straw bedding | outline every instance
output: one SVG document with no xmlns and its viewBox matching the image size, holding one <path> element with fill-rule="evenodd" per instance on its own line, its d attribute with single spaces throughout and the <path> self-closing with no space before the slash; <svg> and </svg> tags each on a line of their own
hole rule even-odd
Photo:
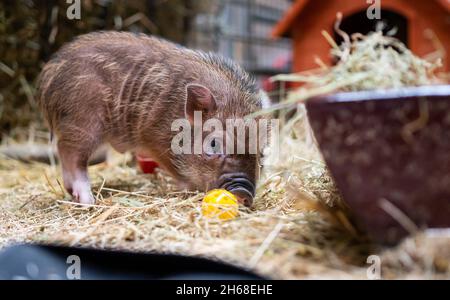
<svg viewBox="0 0 450 300">
<path fill-rule="evenodd" d="M 305 154 L 299 153 L 265 174 L 258 189 L 258 196 L 251 210 L 242 208 L 237 219 L 224 222 L 203 218 L 200 212 L 202 193 L 190 193 L 177 191 L 170 178 L 160 172 L 155 175 L 140 174 L 130 162 L 130 156 L 110 155 L 108 162 L 90 168 L 94 194 L 99 198 L 96 205 L 87 207 L 72 203 L 61 187 L 59 168 L 37 163 L 28 164 L 6 159 L 0 159 L 0 173 L 3 178 L 0 189 L 0 246 L 21 242 L 33 242 L 145 251 L 171 252 L 200 255 L 225 260 L 277 278 L 294 278 L 335 269 L 346 270 L 364 262 L 369 245 L 358 236 L 343 213 L 338 217 L 340 210 L 333 206 L 334 198 L 338 197 L 324 166 L 317 157 L 317 152 L 305 147 Z M 295 162 L 295 170 L 285 167 Z"/>
<path fill-rule="evenodd" d="M 171 179 L 160 172 L 154 175 L 141 174 L 134 166 L 130 155 L 110 155 L 107 162 L 90 168 L 94 194 L 99 198 L 96 205 L 87 207 L 72 203 L 61 187 L 59 168 L 39 163 L 26 163 L 4 158 L 0 160 L 0 247 L 22 242 L 45 243 L 147 252 L 152 251 L 199 255 L 226 261 L 273 278 L 289 279 L 300 278 L 366 278 L 366 259 L 370 254 L 381 255 L 383 278 L 449 278 L 450 244 L 450 232 L 423 232 L 392 249 L 386 249 L 370 244 L 364 234 L 355 229 L 318 153 L 309 137 L 299 140 L 291 136 L 284 144 L 282 157 L 277 165 L 266 169 L 258 188 L 258 195 L 251 210 L 241 208 L 240 215 L 237 219 L 224 222 L 202 218 L 200 211 L 202 194 L 177 191 Z M 300 134 L 305 130 L 298 122 L 296 128 L 291 131 Z"/>
<path fill-rule="evenodd" d="M 339 195 L 316 147 L 307 122 L 304 108 L 299 106 L 295 115 L 283 122 L 281 137 L 281 152 L 279 158 L 264 169 L 252 209 L 240 208 L 240 217 L 223 222 L 204 218 L 200 213 L 202 193 L 178 191 L 171 179 L 161 172 L 154 175 L 141 174 L 134 165 L 131 154 L 121 155 L 110 152 L 107 162 L 91 167 L 90 172 L 94 193 L 98 200 L 94 206 L 82 206 L 72 202 L 61 186 L 59 167 L 34 162 L 26 163 L 0 157 L 0 247 L 22 242 L 45 243 L 147 252 L 152 251 L 199 255 L 226 261 L 276 279 L 314 278 L 366 278 L 366 258 L 374 253 L 381 258 L 383 278 L 450 278 L 450 231 L 425 231 L 407 239 L 394 248 L 385 248 L 371 244 L 364 234 L 353 225 L 352 218 Z M 293 91 L 283 105 L 287 106 L 318 92 L 319 85 L 325 93 L 342 89 L 343 85 L 330 87 L 335 82 L 329 78 L 358 54 L 356 41 L 350 41 L 348 53 L 346 48 L 334 48 L 347 56 L 334 68 L 308 74 L 295 74 L 277 78 L 282 80 L 305 79 L 310 81 L 303 89 Z M 30 143 L 42 142 L 43 131 L 34 131 Z M 427 73 L 435 65 L 421 60 L 420 71 Z M 347 69 L 347 74 L 359 72 L 368 68 Z M 404 52 L 406 62 L 414 56 L 409 52 Z M 356 79 L 348 81 L 346 86 L 358 84 Z M 396 60 L 401 59 L 394 53 L 390 54 Z M 376 39 L 386 41 L 380 34 Z M 378 51 L 385 51 L 389 47 L 383 47 Z M 383 54 L 381 59 L 391 58 Z M 411 72 L 407 67 L 402 72 Z M 406 81 L 403 85 L 414 84 Z M 268 156 L 269 162 L 275 158 Z"/>
</svg>

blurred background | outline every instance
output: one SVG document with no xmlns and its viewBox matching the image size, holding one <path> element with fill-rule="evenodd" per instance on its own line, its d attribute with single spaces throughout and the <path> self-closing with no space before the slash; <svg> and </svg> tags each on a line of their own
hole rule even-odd
<svg viewBox="0 0 450 300">
<path fill-rule="evenodd" d="M 285 83 L 281 86 L 268 80 L 270 76 L 281 73 L 299 72 L 319 67 L 317 62 L 329 65 L 336 63 L 329 54 L 330 46 L 327 41 L 320 32 L 325 29 L 339 44 L 343 38 L 333 29 L 337 11 L 344 13 L 341 28 L 350 34 L 357 32 L 364 34 L 374 30 L 382 23 L 384 32 L 394 35 L 420 56 L 431 55 L 443 58 L 443 70 L 450 70 L 447 55 L 450 45 L 450 0 L 416 1 L 406 0 L 378 0 L 381 18 L 368 18 L 368 12 L 375 13 L 370 7 L 375 7 L 375 1 L 357 0 L 198 0 L 51 0 L 47 1 L 31 0 L 0 0 L 0 140 L 5 136 L 14 136 L 23 128 L 34 128 L 43 125 L 34 100 L 34 89 L 37 77 L 44 63 L 63 44 L 80 34 L 98 30 L 122 30 L 157 35 L 188 47 L 217 52 L 236 61 L 255 76 L 260 86 L 268 92 L 273 101 L 279 101 L 293 85 Z M 80 20 L 67 18 L 68 7 L 75 2 L 80 2 Z"/>
<path fill-rule="evenodd" d="M 357 88 L 368 89 L 361 83 L 372 82 L 370 89 L 390 88 L 393 84 L 386 70 L 397 70 L 398 82 L 405 77 L 419 80 L 431 67 L 424 68 L 425 61 L 439 61 L 440 71 L 447 72 L 438 83 L 448 83 L 450 40 L 450 0 L 133 0 L 0 0 L 0 247 L 21 241 L 56 242 L 64 244 L 126 249 L 171 251 L 175 248 L 184 253 L 216 256 L 252 269 L 256 266 L 274 278 L 300 278 L 307 276 L 366 278 L 366 258 L 372 251 L 365 236 L 356 230 L 347 208 L 317 148 L 303 108 L 296 111 L 278 112 L 280 120 L 290 119 L 295 121 L 282 124 L 281 159 L 265 168 L 267 179 L 260 185 L 263 192 L 255 207 L 256 218 L 240 218 L 228 224 L 230 230 L 223 230 L 219 223 L 204 230 L 198 207 L 191 204 L 191 194 L 172 193 L 173 185 L 169 178 L 158 173 L 146 178 L 135 169 L 132 155 L 98 157 L 99 162 L 107 160 L 108 164 L 96 164 L 93 181 L 102 205 L 86 212 L 67 202 L 55 163 L 55 154 L 48 140 L 49 135 L 34 98 L 38 74 L 54 52 L 77 35 L 99 30 L 121 30 L 156 35 L 191 48 L 217 52 L 236 61 L 256 77 L 259 86 L 268 92 L 273 102 L 282 100 L 289 90 L 297 88 L 302 83 L 294 82 L 296 76 L 279 76 L 286 78 L 275 83 L 268 79 L 275 74 L 302 72 L 318 68 L 337 71 L 309 73 L 325 91 L 355 73 L 377 77 L 376 81 L 360 79 Z M 445 238 L 424 235 L 414 236 L 394 251 L 380 252 L 383 260 L 383 278 L 430 278 L 434 276 L 449 278 L 450 267 L 449 232 Z M 343 37 L 334 26 L 340 20 L 340 28 L 349 34 L 358 33 L 364 34 L 378 30 L 397 38 L 422 59 L 412 57 L 411 53 L 373 43 L 363 49 L 375 55 L 356 56 L 353 65 L 337 64 L 339 56 L 329 52 L 343 42 Z M 396 188 L 394 195 L 409 195 L 405 199 L 410 202 L 411 191 L 402 174 L 392 171 L 389 158 L 382 163 L 374 163 L 382 175 L 364 171 L 355 188 L 355 195 L 373 195 L 369 184 L 395 183 L 400 177 L 401 193 Z M 435 177 L 418 163 L 414 178 L 423 173 L 428 183 L 446 185 L 447 176 Z M 68 19 L 67 9 L 76 3 L 80 3 L 80 19 Z M 430 150 L 435 161 L 439 152 L 448 161 L 447 148 Z M 388 58 L 382 66 L 398 66 L 403 63 L 404 68 L 379 67 L 380 57 Z M 409 160 L 400 149 L 401 160 L 392 155 L 395 163 Z M 442 124 L 442 139 L 437 139 L 445 145 L 447 132 Z M 337 126 L 334 130 L 350 134 L 353 141 L 356 135 Z M 358 126 L 354 132 L 374 137 L 363 132 L 366 127 Z M 332 137 L 341 144 L 346 139 L 332 133 Z M 384 125 L 384 116 L 380 113 L 377 120 Z M 380 78 L 387 82 L 384 87 L 378 84 Z M 407 119 L 403 112 L 393 115 Z M 173 211 L 179 213 L 177 218 L 171 218 Z M 354 81 L 348 80 L 347 86 L 356 85 Z M 384 192 L 387 187 L 371 189 Z M 114 203 L 120 204 L 121 209 L 116 211 Z M 387 49 L 396 55 L 384 55 Z M 36 161 L 47 164 L 24 164 Z M 361 212 L 373 211 L 364 206 Z M 350 164 L 343 169 L 351 173 Z M 267 238 L 273 235 L 273 239 L 266 245 Z M 350 151 L 348 158 L 357 157 Z M 425 199 L 430 203 L 430 191 Z M 382 215 L 372 214 L 373 220 Z M 130 215 L 127 207 L 135 209 Z"/>
<path fill-rule="evenodd" d="M 260 84 L 272 74 L 289 72 L 291 47 L 288 39 L 283 38 L 276 41 L 271 38 L 270 33 L 276 23 L 290 6 L 293 1 L 285 0 L 129 0 L 81 0 L 81 18 L 71 20 L 65 15 L 70 4 L 60 0 L 43 1 L 21 0 L 0 0 L 0 129 L 3 136 L 14 134 L 15 128 L 39 127 L 43 124 L 34 99 L 34 89 L 37 77 L 43 65 L 60 46 L 77 35 L 97 30 L 122 30 L 157 35 L 188 47 L 218 52 L 235 60 L 256 76 Z"/>
</svg>

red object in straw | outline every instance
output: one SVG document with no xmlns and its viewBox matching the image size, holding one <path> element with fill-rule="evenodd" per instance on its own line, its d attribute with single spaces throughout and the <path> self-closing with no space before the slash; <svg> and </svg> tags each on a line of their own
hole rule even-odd
<svg viewBox="0 0 450 300">
<path fill-rule="evenodd" d="M 154 161 L 150 158 L 145 157 L 137 155 L 136 156 L 137 160 L 139 165 L 142 172 L 146 174 L 154 174 L 157 167 L 159 167 L 158 163 Z"/>
</svg>

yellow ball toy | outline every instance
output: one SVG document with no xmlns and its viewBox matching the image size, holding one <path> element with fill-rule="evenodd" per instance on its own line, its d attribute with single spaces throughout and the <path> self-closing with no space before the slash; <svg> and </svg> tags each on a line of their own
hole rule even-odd
<svg viewBox="0 0 450 300">
<path fill-rule="evenodd" d="M 203 216 L 210 218 L 217 218 L 221 220 L 227 220 L 235 218 L 238 214 L 238 209 L 239 207 L 237 199 L 235 195 L 228 191 L 223 189 L 215 189 L 208 192 L 203 199 L 202 208 L 202 212 Z"/>
</svg>

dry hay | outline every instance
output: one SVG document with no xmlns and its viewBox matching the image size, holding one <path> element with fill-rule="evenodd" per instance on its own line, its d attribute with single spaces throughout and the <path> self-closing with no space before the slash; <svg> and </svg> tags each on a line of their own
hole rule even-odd
<svg viewBox="0 0 450 300">
<path fill-rule="evenodd" d="M 442 72 L 442 61 L 446 55 L 445 48 L 431 30 L 424 33 L 429 37 L 431 43 L 436 46 L 436 51 L 422 58 L 416 56 L 399 40 L 388 35 L 384 35 L 382 31 L 378 31 L 363 35 L 357 33 L 350 36 L 339 29 L 340 21 L 342 16 L 338 14 L 338 21 L 335 26 L 336 32 L 342 36 L 344 42 L 339 47 L 327 32 L 323 30 L 322 34 L 331 46 L 330 54 L 339 62 L 331 67 L 325 65 L 317 56 L 315 59 L 320 68 L 300 73 L 290 74 L 280 74 L 271 78 L 275 81 L 299 82 L 304 84 L 302 88 L 298 88 L 290 92 L 285 100 L 278 105 L 272 106 L 272 111 L 288 107 L 318 95 L 322 95 L 339 91 L 344 92 L 381 89 L 399 88 L 404 87 L 448 83 L 450 78 L 450 74 Z"/>
<path fill-rule="evenodd" d="M 296 139 L 291 135 L 285 136 L 282 157 L 276 166 L 267 169 L 258 187 L 258 194 L 252 211 L 241 207 L 240 216 L 236 219 L 224 222 L 206 219 L 200 213 L 202 193 L 178 192 L 170 178 L 160 172 L 155 175 L 141 174 L 131 162 L 131 155 L 110 155 L 107 163 L 91 167 L 90 172 L 93 183 L 93 190 L 98 199 L 97 204 L 87 207 L 71 202 L 61 187 L 59 167 L 38 163 L 29 164 L 4 158 L 0 159 L 0 247 L 25 242 L 139 251 L 145 252 L 152 251 L 199 255 L 226 261 L 273 278 L 289 279 L 300 278 L 366 278 L 366 258 L 373 253 L 382 256 L 384 278 L 448 278 L 450 274 L 449 261 L 450 234 L 446 233 L 437 239 L 426 232 L 409 239 L 397 248 L 387 250 L 370 245 L 364 236 L 354 228 L 345 211 L 339 204 L 339 196 L 309 135 L 303 135 L 307 124 L 299 120 L 291 131 L 296 133 Z"/>
<path fill-rule="evenodd" d="M 29 164 L 7 159 L 0 159 L 0 175 L 3 179 L 0 188 L 0 243 L 2 247 L 14 243 L 27 242 L 50 243 L 143 251 L 171 252 L 200 255 L 216 258 L 256 270 L 261 273 L 276 278 L 296 278 L 337 269 L 344 276 L 355 268 L 363 275 L 365 270 L 354 267 L 363 263 L 368 252 L 368 244 L 358 237 L 343 213 L 338 217 L 340 210 L 333 207 L 334 198 L 338 196 L 316 150 L 305 143 L 305 147 L 298 149 L 295 155 L 279 163 L 275 169 L 265 174 L 258 188 L 258 194 L 252 211 L 241 207 L 240 216 L 236 219 L 224 222 L 203 218 L 200 212 L 202 193 L 178 192 L 170 179 L 161 173 L 154 175 L 141 174 L 130 162 L 131 155 L 114 155 L 105 163 L 91 167 L 90 172 L 92 178 L 94 195 L 98 197 L 97 205 L 87 207 L 71 202 L 59 184 L 60 172 L 58 168 L 38 163 Z"/>
<path fill-rule="evenodd" d="M 152 251 L 200 255 L 229 262 L 255 271 L 272 278 L 366 278 L 366 258 L 373 253 L 381 256 L 383 278 L 450 278 L 450 235 L 448 231 L 425 231 L 407 239 L 397 247 L 388 249 L 371 245 L 363 234 L 353 227 L 352 222 L 328 173 L 311 135 L 303 107 L 299 106 L 296 114 L 282 126 L 281 151 L 279 159 L 265 168 L 257 189 L 257 196 L 252 210 L 240 208 L 240 216 L 233 220 L 222 222 L 203 218 L 200 212 L 202 193 L 177 192 L 172 181 L 162 173 L 148 175 L 140 174 L 131 162 L 131 156 L 110 156 L 108 162 L 90 168 L 94 192 L 98 200 L 96 205 L 84 206 L 71 202 L 59 183 L 59 168 L 38 163 L 26 163 L 0 158 L 0 247 L 22 242 L 45 243 L 148 252 Z M 313 72 L 311 81 L 316 82 L 332 74 L 334 69 L 324 69 L 322 77 Z M 339 88 L 331 81 L 324 85 L 322 91 L 329 92 Z M 347 59 L 359 54 L 349 51 Z M 422 62 L 421 70 L 432 66 Z M 293 95 L 307 93 L 305 88 Z M 410 72 L 406 67 L 402 72 Z M 409 51 L 403 55 L 412 55 Z M 345 78 L 345 73 L 338 78 Z"/>
<path fill-rule="evenodd" d="M 0 1 L 0 128 L 2 133 L 6 133 L 18 126 L 25 127 L 32 123 L 37 121 L 40 117 L 34 95 L 38 75 L 44 63 L 49 60 L 50 56 L 64 44 L 78 35 L 98 30 L 124 30 L 134 32 L 141 32 L 157 35 L 179 43 L 186 44 L 191 34 L 190 25 L 194 20 L 195 15 L 208 9 L 210 1 L 200 0 L 143 1 L 139 0 L 87 0 L 81 1 L 82 16 L 80 20 L 69 20 L 67 16 L 67 10 L 70 5 L 65 1 L 22 1 Z"/>
</svg>

